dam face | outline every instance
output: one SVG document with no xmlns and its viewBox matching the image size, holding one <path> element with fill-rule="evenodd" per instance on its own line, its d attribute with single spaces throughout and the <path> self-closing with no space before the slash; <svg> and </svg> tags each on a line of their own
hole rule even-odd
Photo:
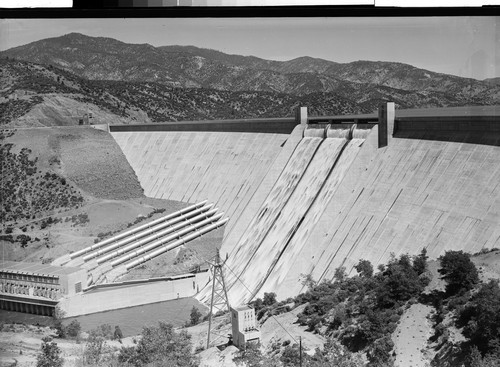
<svg viewBox="0 0 500 367">
<path fill-rule="evenodd" d="M 388 261 L 392 254 L 418 254 L 425 246 L 431 258 L 437 258 L 448 250 L 462 250 L 473 253 L 486 248 L 500 247 L 500 123 L 496 117 L 480 129 L 475 129 L 474 120 L 454 124 L 453 120 L 402 121 L 393 137 L 389 138 L 387 146 L 380 148 L 378 144 L 378 128 L 348 131 L 344 129 L 298 125 L 291 134 L 247 132 L 112 132 L 136 173 L 148 196 L 192 202 L 208 199 L 230 216 L 221 251 L 222 258 L 228 253 L 226 277 L 230 304 L 247 303 L 265 292 L 275 292 L 280 300 L 304 291 L 302 281 L 307 274 L 316 280 L 332 279 L 336 268 L 343 266 L 350 275 L 356 274 L 352 267 L 361 259 L 369 260 L 375 266 Z M 206 287 L 197 295 L 200 300 L 209 300 L 210 289 Z M 421 123 L 427 124 L 428 128 L 420 129 Z"/>
<path fill-rule="evenodd" d="M 112 134 L 136 173 L 146 196 L 193 203 L 208 199 L 222 209 L 230 219 L 225 231 L 226 236 L 230 232 L 248 203 L 272 166 L 290 135 L 286 134 L 264 133 L 187 131 L 179 132 L 155 131 L 157 132 L 116 132 Z"/>
</svg>

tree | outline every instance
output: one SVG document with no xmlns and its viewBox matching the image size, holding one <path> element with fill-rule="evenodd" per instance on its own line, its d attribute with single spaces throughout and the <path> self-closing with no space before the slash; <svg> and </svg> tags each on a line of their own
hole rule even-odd
<svg viewBox="0 0 500 367">
<path fill-rule="evenodd" d="M 279 360 L 283 363 L 284 367 L 292 367 L 299 366 L 300 362 L 300 353 L 299 346 L 298 344 L 295 344 L 291 345 L 287 345 L 283 351 Z M 303 360 L 307 358 L 308 355 L 302 352 L 302 356 Z"/>
<path fill-rule="evenodd" d="M 121 363 L 126 362 L 138 367 L 150 364 L 157 365 L 177 367 L 190 367 L 196 365 L 196 359 L 191 353 L 191 337 L 186 331 L 176 332 L 171 324 L 160 322 L 158 327 L 143 327 L 142 336 L 136 348 L 123 348 L 119 356 Z"/>
<path fill-rule="evenodd" d="M 472 289 L 479 281 L 479 277 L 478 272 L 474 264 L 470 259 L 470 256 L 462 251 L 447 251 L 444 255 L 439 258 L 441 268 L 439 272 L 447 283 L 446 287 L 446 291 L 449 295 L 453 295 Z"/>
<path fill-rule="evenodd" d="M 86 364 L 92 365 L 96 365 L 100 363 L 107 352 L 105 337 L 101 333 L 99 329 L 95 329 L 90 332 L 85 346 L 84 353 L 84 360 Z"/>
<path fill-rule="evenodd" d="M 202 315 L 200 311 L 199 311 L 197 307 L 193 306 L 193 307 L 190 314 L 190 319 L 191 325 L 197 325 L 200 321 Z"/>
<path fill-rule="evenodd" d="M 394 344 L 390 336 L 386 336 L 376 340 L 369 349 L 367 355 L 371 365 L 374 366 L 385 366 L 390 361 L 391 357 L 390 353 L 394 345 Z"/>
<path fill-rule="evenodd" d="M 334 279 L 339 282 L 341 282 L 347 277 L 346 268 L 344 267 L 340 267 L 336 269 L 335 270 L 334 275 Z"/>
<path fill-rule="evenodd" d="M 323 350 L 317 348 L 314 355 L 308 365 L 308 367 L 328 367 L 332 366 L 341 367 L 359 367 L 364 366 L 364 361 L 360 354 L 352 353 L 338 341 L 332 338 L 329 338 L 324 345 Z"/>
<path fill-rule="evenodd" d="M 277 358 L 272 356 L 268 356 L 262 353 L 261 349 L 259 344 L 253 343 L 247 343 L 245 350 L 241 352 L 241 354 L 233 359 L 237 366 L 254 367 L 266 366 L 267 367 L 277 367 L 281 365 Z"/>
<path fill-rule="evenodd" d="M 422 291 L 424 286 L 412 266 L 408 255 L 403 255 L 398 259 L 394 258 L 389 263 L 380 277 L 379 275 L 380 280 L 377 295 L 377 300 L 379 307 L 386 308 L 391 307 L 398 303 L 406 301 L 412 297 L 416 296 Z"/>
<path fill-rule="evenodd" d="M 370 261 L 361 259 L 355 267 L 356 270 L 360 276 L 368 278 L 372 276 L 374 271 L 373 266 Z"/>
<path fill-rule="evenodd" d="M 270 306 L 276 303 L 276 293 L 272 292 L 268 293 L 264 293 L 264 295 L 263 302 L 264 306 Z"/>
<path fill-rule="evenodd" d="M 472 296 L 471 300 L 460 313 L 459 317 L 462 323 L 466 325 L 464 329 L 464 335 L 470 339 L 473 345 L 477 346 L 481 352 L 485 353 L 496 349 L 500 350 L 500 288 L 497 281 L 492 280 L 481 286 L 477 293 Z"/>
<path fill-rule="evenodd" d="M 427 259 L 428 261 L 427 251 L 425 247 L 421 250 L 420 254 L 415 257 L 413 261 L 413 268 L 418 275 L 420 275 L 424 273 L 427 269 Z"/>
<path fill-rule="evenodd" d="M 41 352 L 37 356 L 37 367 L 62 367 L 64 360 L 61 356 L 61 351 L 57 344 L 49 337 L 45 337 L 42 339 Z"/>
</svg>

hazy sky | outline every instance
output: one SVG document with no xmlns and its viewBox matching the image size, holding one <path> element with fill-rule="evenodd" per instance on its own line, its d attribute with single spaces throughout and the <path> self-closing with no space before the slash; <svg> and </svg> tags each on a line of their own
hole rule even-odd
<svg viewBox="0 0 500 367">
<path fill-rule="evenodd" d="M 123 19 L 0 19 L 0 51 L 45 38 L 60 36 L 72 32 L 77 32 L 92 36 L 110 37 L 129 43 L 148 43 L 154 46 L 171 45 L 191 45 L 219 50 L 228 53 L 257 56 L 265 59 L 287 60 L 302 56 L 316 57 L 338 62 L 349 62 L 358 60 L 391 61 L 402 62 L 433 71 L 480 79 L 500 76 L 500 17 L 428 17 L 369 18 L 227 18 Z"/>
</svg>

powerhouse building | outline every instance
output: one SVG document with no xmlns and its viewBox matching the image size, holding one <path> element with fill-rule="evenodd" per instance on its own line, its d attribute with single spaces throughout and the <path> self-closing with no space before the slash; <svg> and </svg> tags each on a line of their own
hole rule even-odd
<svg viewBox="0 0 500 367">
<path fill-rule="evenodd" d="M 72 296 L 82 292 L 87 280 L 87 271 L 81 268 L 56 266 L 46 264 L 25 262 L 4 261 L 0 263 L 0 308 L 6 310 L 31 313 L 36 314 L 50 316 L 54 314 L 55 307 L 62 297 Z"/>
</svg>

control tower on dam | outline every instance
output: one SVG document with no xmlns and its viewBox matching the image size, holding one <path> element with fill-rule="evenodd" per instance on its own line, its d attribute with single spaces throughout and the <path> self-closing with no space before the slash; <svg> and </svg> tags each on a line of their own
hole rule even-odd
<svg viewBox="0 0 500 367">
<path fill-rule="evenodd" d="M 500 120 L 497 107 L 394 111 L 394 104 L 383 105 L 378 115 L 313 117 L 281 122 L 280 128 L 260 126 L 252 130 L 249 123 L 238 130 L 233 124 L 197 124 L 162 126 L 163 131 L 150 131 L 142 125 L 139 132 L 129 125 L 124 132 L 110 126 L 111 132 L 135 171 L 147 195 L 193 203 L 208 199 L 228 215 L 221 255 L 228 254 L 226 277 L 230 303 L 235 305 L 247 302 L 267 292 L 276 292 L 280 300 L 301 293 L 303 276 L 311 275 L 314 280 L 332 279 L 336 268 L 344 266 L 349 274 L 354 274 L 353 266 L 361 259 L 370 260 L 375 266 L 390 259 L 391 254 L 416 254 L 426 247 L 430 258 L 437 258 L 447 250 L 477 251 L 500 246 Z M 200 300 L 208 300 L 210 292 L 208 285 L 197 295 Z"/>
</svg>

